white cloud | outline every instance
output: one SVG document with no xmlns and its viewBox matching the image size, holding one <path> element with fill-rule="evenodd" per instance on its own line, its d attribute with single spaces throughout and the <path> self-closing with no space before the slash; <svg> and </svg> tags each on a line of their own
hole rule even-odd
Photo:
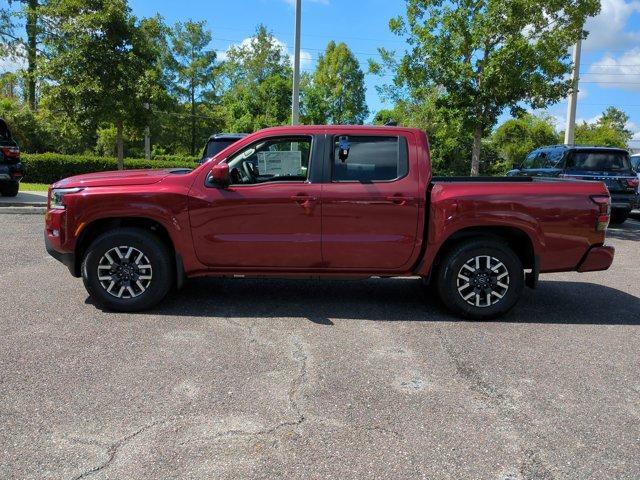
<svg viewBox="0 0 640 480">
<path fill-rule="evenodd" d="M 636 47 L 628 51 L 617 57 L 609 54 L 605 55 L 602 59 L 592 64 L 589 69 L 589 75 L 584 76 L 586 80 L 598 82 L 601 87 L 606 88 L 612 88 L 636 91 L 640 91 L 640 47 Z"/>
<path fill-rule="evenodd" d="M 219 61 L 223 61 L 227 59 L 227 53 L 230 48 L 236 48 L 244 50 L 251 50 L 256 37 L 247 37 L 239 43 L 232 45 L 225 51 L 221 51 L 217 53 L 217 58 Z M 275 37 L 273 37 L 274 43 L 281 52 L 289 57 L 292 65 L 293 65 L 293 51 L 289 51 L 287 44 Z M 309 52 L 301 49 L 300 55 L 301 61 L 301 69 L 305 70 L 311 67 L 312 63 L 312 54 Z"/>
<path fill-rule="evenodd" d="M 640 1 L 636 0 L 631 1 L 619 0 L 601 0 L 601 12 L 595 17 L 588 19 L 585 26 L 585 30 L 589 32 L 589 35 L 584 43 L 583 48 L 588 51 L 626 48 L 636 45 L 640 42 L 640 30 L 628 31 L 624 31 L 631 15 L 635 12 L 640 12 Z"/>
</svg>

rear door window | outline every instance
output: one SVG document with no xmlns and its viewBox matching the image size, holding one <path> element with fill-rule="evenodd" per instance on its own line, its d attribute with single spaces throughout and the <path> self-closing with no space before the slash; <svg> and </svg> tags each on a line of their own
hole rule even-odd
<svg viewBox="0 0 640 480">
<path fill-rule="evenodd" d="M 610 152 L 588 151 L 575 151 L 570 156 L 567 163 L 567 170 L 580 171 L 599 171 L 629 173 L 631 169 L 629 157 L 625 152 Z"/>
<path fill-rule="evenodd" d="M 408 172 L 408 151 L 406 139 L 401 136 L 335 136 L 332 163 L 332 181 L 339 182 L 362 182 L 366 183 L 380 181 L 392 181 L 404 177 Z"/>
</svg>

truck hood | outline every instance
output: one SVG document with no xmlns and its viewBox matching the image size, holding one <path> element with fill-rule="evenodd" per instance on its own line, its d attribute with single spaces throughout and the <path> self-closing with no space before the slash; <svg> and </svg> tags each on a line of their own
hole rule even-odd
<svg viewBox="0 0 640 480">
<path fill-rule="evenodd" d="M 170 174 L 171 170 L 165 169 L 148 169 L 146 170 L 136 170 L 114 171 L 92 173 L 74 176 L 63 179 L 54 184 L 52 188 L 94 187 L 116 186 L 139 185 L 148 185 L 156 183 L 160 181 Z"/>
</svg>

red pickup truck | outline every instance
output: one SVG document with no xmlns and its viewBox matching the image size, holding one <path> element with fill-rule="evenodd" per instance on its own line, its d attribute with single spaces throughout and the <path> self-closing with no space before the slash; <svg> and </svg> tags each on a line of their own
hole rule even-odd
<svg viewBox="0 0 640 480">
<path fill-rule="evenodd" d="M 614 249 L 603 244 L 610 215 L 610 196 L 604 184 L 595 182 L 524 178 L 433 178 L 427 136 L 420 130 L 399 127 L 303 126 L 265 129 L 242 139 L 193 170 L 150 170 L 97 173 L 68 178 L 51 185 L 45 232 L 47 251 L 68 266 L 73 276 L 81 277 L 95 303 L 110 310 L 137 311 L 153 307 L 187 278 L 203 276 L 230 277 L 349 278 L 416 276 L 434 284 L 445 305 L 461 316 L 482 320 L 502 315 L 515 305 L 525 285 L 535 287 L 540 272 L 605 270 L 612 264 Z"/>
</svg>

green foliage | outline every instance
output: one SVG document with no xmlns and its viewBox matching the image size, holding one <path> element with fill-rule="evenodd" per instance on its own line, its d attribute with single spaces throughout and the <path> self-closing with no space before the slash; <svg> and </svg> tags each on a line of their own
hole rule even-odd
<svg viewBox="0 0 640 480">
<path fill-rule="evenodd" d="M 183 24 L 178 22 L 170 34 L 171 48 L 168 64 L 173 80 L 172 84 L 179 100 L 183 100 L 189 104 L 190 130 L 190 152 L 193 156 L 196 150 L 197 115 L 199 103 L 203 97 L 212 96 L 215 79 L 218 68 L 215 64 L 216 52 L 207 48 L 212 39 L 212 33 L 207 30 L 205 21 L 197 22 L 189 21 Z"/>
<path fill-rule="evenodd" d="M 525 114 L 516 118 L 510 119 L 505 122 L 497 128 L 492 137 L 493 142 L 505 164 L 508 167 L 521 165 L 526 155 L 536 148 L 543 146 L 557 144 L 560 140 L 554 129 L 551 119 L 547 117 L 541 117 L 531 114 Z"/>
<path fill-rule="evenodd" d="M 31 183 L 42 183 L 49 184 L 70 176 L 96 172 L 117 170 L 118 164 L 117 159 L 112 157 L 102 157 L 87 155 L 78 155 L 74 156 L 50 153 L 44 154 L 22 154 L 21 158 L 26 170 L 25 179 Z M 189 161 L 162 161 L 154 160 L 126 159 L 126 168 L 134 169 L 157 168 L 194 168 L 197 163 Z"/>
<path fill-rule="evenodd" d="M 629 121 L 629 115 L 625 112 L 613 106 L 609 106 L 603 113 L 601 117 L 598 121 L 599 126 L 608 127 L 616 131 L 619 135 L 620 139 L 624 141 L 625 145 L 633 136 L 633 132 L 626 128 L 626 126 Z"/>
<path fill-rule="evenodd" d="M 362 124 L 368 114 L 368 110 L 365 99 L 364 75 L 356 58 L 346 44 L 330 41 L 324 53 L 319 58 L 316 69 L 312 76 L 306 76 L 302 91 L 302 119 L 304 123 L 323 124 Z"/>
<path fill-rule="evenodd" d="M 575 133 L 575 143 L 579 144 L 614 147 L 627 148 L 627 143 L 628 137 L 615 126 L 598 122 L 594 124 L 584 122 L 576 126 Z"/>
<path fill-rule="evenodd" d="M 70 117 L 77 123 L 95 131 L 99 121 L 115 124 L 120 138 L 124 126 L 142 129 L 148 120 L 149 111 L 143 107 L 160 90 L 156 84 L 161 75 L 158 71 L 158 44 L 156 40 L 161 30 L 158 20 L 148 19 L 141 23 L 132 16 L 125 0 L 52 0 L 46 9 L 46 14 L 57 27 L 56 35 L 47 36 L 45 44 L 50 54 L 44 68 L 48 81 L 46 91 L 52 109 Z"/>
<path fill-rule="evenodd" d="M 481 0 L 474 2 L 463 0 L 407 0 L 406 17 L 399 17 L 389 22 L 392 32 L 407 38 L 411 49 L 396 63 L 392 52 L 380 50 L 386 65 L 395 71 L 394 84 L 386 91 L 417 103 L 425 89 L 437 88 L 439 92 L 438 105 L 454 111 L 466 130 L 474 133 L 474 146 L 472 154 L 472 174 L 477 174 L 479 170 L 480 139 L 490 131 L 505 108 L 517 108 L 520 103 L 527 103 L 536 108 L 542 108 L 564 97 L 572 86 L 567 76 L 572 66 L 568 50 L 578 37 L 587 37 L 582 29 L 585 19 L 598 13 L 601 3 L 597 0 L 571 0 L 563 2 L 552 0 Z"/>
<path fill-rule="evenodd" d="M 223 81 L 226 89 L 221 102 L 228 131 L 245 132 L 250 133 L 261 128 L 289 123 L 290 115 L 292 89 L 291 82 L 292 73 L 289 58 L 282 46 L 264 26 L 260 25 L 257 30 L 255 36 L 242 44 L 230 48 L 222 69 Z"/>
</svg>

